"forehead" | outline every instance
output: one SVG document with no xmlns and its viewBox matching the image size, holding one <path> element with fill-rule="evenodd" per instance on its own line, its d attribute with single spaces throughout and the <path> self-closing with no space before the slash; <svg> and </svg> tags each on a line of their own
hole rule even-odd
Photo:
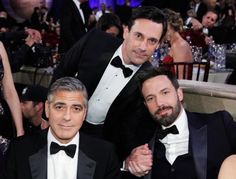
<svg viewBox="0 0 236 179">
<path fill-rule="evenodd" d="M 207 18 L 211 18 L 215 20 L 217 19 L 217 15 L 216 14 L 212 12 L 208 12 L 206 15 Z"/>
<path fill-rule="evenodd" d="M 21 104 L 24 105 L 29 105 L 27 106 L 32 105 L 33 105 L 33 101 L 21 101 Z"/>
<path fill-rule="evenodd" d="M 157 23 L 153 21 L 146 19 L 136 19 L 134 22 L 133 26 L 131 27 L 131 31 L 136 32 L 138 32 L 150 38 L 155 38 L 160 39 L 163 29 L 163 27 L 161 23 Z"/>
<path fill-rule="evenodd" d="M 84 99 L 84 97 L 82 93 L 83 92 L 77 91 L 67 91 L 59 90 L 61 91 L 57 91 L 53 93 L 52 98 L 52 103 L 57 103 L 74 104 L 79 104 L 83 103 Z"/>
<path fill-rule="evenodd" d="M 171 82 L 168 78 L 168 77 L 164 75 L 160 75 L 160 76 L 153 77 L 147 80 L 143 83 L 143 87 L 142 90 L 144 93 L 148 91 L 153 91 L 153 90 L 157 92 L 158 91 L 160 91 L 167 88 L 174 88 L 174 87 Z"/>
</svg>

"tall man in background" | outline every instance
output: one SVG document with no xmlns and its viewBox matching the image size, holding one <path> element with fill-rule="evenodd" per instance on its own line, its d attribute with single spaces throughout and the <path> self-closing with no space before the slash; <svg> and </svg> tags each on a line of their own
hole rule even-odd
<svg viewBox="0 0 236 179">
<path fill-rule="evenodd" d="M 62 3 L 60 20 L 61 34 L 61 39 L 60 46 L 61 50 L 65 52 L 73 46 L 88 30 L 88 27 L 90 16 L 92 13 L 92 11 L 89 6 L 88 0 L 66 0 L 63 5 Z"/>
</svg>

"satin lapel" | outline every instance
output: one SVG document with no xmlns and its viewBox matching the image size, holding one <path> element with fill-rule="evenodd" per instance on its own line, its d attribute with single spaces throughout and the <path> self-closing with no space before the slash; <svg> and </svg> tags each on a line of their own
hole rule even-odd
<svg viewBox="0 0 236 179">
<path fill-rule="evenodd" d="M 71 2 L 72 13 L 73 11 L 76 18 L 74 18 L 75 22 L 76 20 L 78 24 L 79 21 L 80 24 L 84 24 L 80 13 L 77 7 L 74 2 Z"/>
<path fill-rule="evenodd" d="M 100 59 L 95 59 L 96 61 L 92 60 L 94 61 L 89 62 L 90 64 L 85 65 L 84 69 L 86 69 L 86 71 L 85 72 L 81 66 L 81 68 L 79 78 L 84 83 L 86 87 L 88 92 L 88 96 L 91 97 L 91 96 L 95 90 L 109 62 L 112 57 L 113 53 L 103 53 Z M 90 73 L 87 71 L 88 69 L 86 66 L 90 66 L 91 73 Z"/>
<path fill-rule="evenodd" d="M 78 166 L 77 175 L 77 179 L 93 179 L 94 177 L 94 175 L 96 167 L 96 162 L 87 156 L 83 151 L 79 150 Z"/>
<path fill-rule="evenodd" d="M 33 155 L 29 157 L 29 161 L 32 177 L 32 179 L 47 179 L 47 145 L 45 145 L 45 146 L 38 151 L 38 152 Z"/>
<path fill-rule="evenodd" d="M 194 161 L 196 169 L 197 177 L 199 179 L 206 179 L 207 177 L 207 126 L 204 124 L 199 126 L 200 122 L 201 119 L 197 118 L 194 114 L 188 113 L 187 112 L 189 128 L 191 145 L 193 154 Z"/>
</svg>

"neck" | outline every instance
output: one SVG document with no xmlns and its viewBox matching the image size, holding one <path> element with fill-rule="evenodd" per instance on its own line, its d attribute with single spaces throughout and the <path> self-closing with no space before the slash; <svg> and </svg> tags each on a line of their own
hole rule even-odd
<svg viewBox="0 0 236 179">
<path fill-rule="evenodd" d="M 172 44 L 177 41 L 180 37 L 180 34 L 178 32 L 174 32 L 171 34 L 170 43 L 171 44 Z"/>
</svg>

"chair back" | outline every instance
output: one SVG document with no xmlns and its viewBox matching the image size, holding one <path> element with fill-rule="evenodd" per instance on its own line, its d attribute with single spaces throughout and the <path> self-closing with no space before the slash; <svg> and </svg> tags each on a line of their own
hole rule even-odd
<svg viewBox="0 0 236 179">
<path fill-rule="evenodd" d="M 203 72 L 203 81 L 207 82 L 208 80 L 209 71 L 210 67 L 210 62 L 209 61 L 205 62 L 180 62 L 164 63 L 160 63 L 160 66 L 164 67 L 170 70 L 176 75 L 177 79 L 181 79 L 194 80 L 198 81 L 201 80 L 200 76 L 201 76 Z"/>
</svg>

